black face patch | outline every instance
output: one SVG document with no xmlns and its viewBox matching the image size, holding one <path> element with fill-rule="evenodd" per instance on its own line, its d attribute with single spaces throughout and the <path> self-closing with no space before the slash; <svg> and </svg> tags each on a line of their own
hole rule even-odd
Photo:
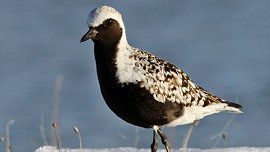
<svg viewBox="0 0 270 152">
<path fill-rule="evenodd" d="M 101 24 L 101 28 L 105 29 L 111 26 L 113 26 L 111 25 L 118 23 L 114 20 L 112 19 L 108 19 L 106 20 Z"/>
<path fill-rule="evenodd" d="M 110 18 L 104 21 L 103 22 L 103 23 L 96 27 L 92 27 L 98 32 L 95 38 L 93 40 L 95 44 L 95 42 L 102 43 L 104 45 L 116 45 L 120 41 L 122 34 L 122 28 L 121 28 L 119 23 L 115 20 Z"/>
</svg>

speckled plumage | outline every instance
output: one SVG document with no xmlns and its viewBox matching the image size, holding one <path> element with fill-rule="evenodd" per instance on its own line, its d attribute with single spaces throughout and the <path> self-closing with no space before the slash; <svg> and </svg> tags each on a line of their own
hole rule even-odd
<svg viewBox="0 0 270 152">
<path fill-rule="evenodd" d="M 171 127 L 190 123 L 199 120 L 208 115 L 224 111 L 240 113 L 241 105 L 220 99 L 219 97 L 213 95 L 193 82 L 186 73 L 176 66 L 150 53 L 134 47 L 130 46 L 126 38 L 125 27 L 120 13 L 114 9 L 108 6 L 102 6 L 95 9 L 89 14 L 88 19 L 89 31 L 81 38 L 81 43 L 91 38 L 94 43 L 94 50 L 96 62 L 98 78 L 102 95 L 106 103 L 115 114 L 127 122 L 142 127 L 154 129 L 154 139 L 157 132 L 160 136 L 168 152 L 169 146 L 165 134 L 161 131 L 160 127 Z M 152 152 L 156 150 L 155 144 L 155 140 L 153 140 Z"/>
<path fill-rule="evenodd" d="M 123 70 L 120 72 L 118 71 L 118 77 L 120 83 L 135 83 L 140 85 L 140 87 L 147 89 L 153 96 L 158 102 L 173 102 L 180 103 L 186 106 L 197 105 L 205 105 L 206 98 L 206 94 L 190 80 L 190 78 L 183 71 L 172 64 L 145 51 L 140 50 L 136 48 L 130 47 L 131 48 L 126 48 L 130 54 L 125 56 L 120 56 L 122 62 L 126 63 L 122 65 L 124 68 L 128 68 L 131 70 Z M 126 75 L 126 78 L 121 78 L 121 75 Z M 118 66 L 118 70 L 121 68 L 123 69 L 123 67 Z M 128 58 L 127 60 L 123 61 L 123 58 Z M 129 75 L 125 74 L 128 73 Z"/>
<path fill-rule="evenodd" d="M 191 123 L 204 117 L 205 116 L 223 111 L 237 112 L 241 112 L 239 110 L 240 106 L 236 104 L 233 105 L 236 107 L 228 106 L 228 101 L 223 100 L 218 97 L 213 95 L 201 87 L 196 85 L 183 71 L 174 65 L 166 61 L 147 52 L 133 47 L 129 46 L 121 50 L 118 51 L 116 56 L 115 65 L 116 65 L 118 82 L 122 85 L 136 84 L 141 88 L 145 89 L 152 95 L 156 102 L 160 102 L 163 103 L 168 102 L 177 103 L 185 108 L 183 109 L 191 107 L 193 109 L 189 114 L 185 113 L 180 117 L 178 122 L 172 124 L 168 124 L 164 126 L 173 126 Z M 196 113 L 196 108 L 198 109 Z"/>
</svg>

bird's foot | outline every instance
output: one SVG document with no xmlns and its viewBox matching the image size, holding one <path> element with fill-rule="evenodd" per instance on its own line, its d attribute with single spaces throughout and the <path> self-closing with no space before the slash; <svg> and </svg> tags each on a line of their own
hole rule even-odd
<svg viewBox="0 0 270 152">
<path fill-rule="evenodd" d="M 151 146 L 151 152 L 157 152 L 158 147 L 157 143 L 152 143 Z"/>
</svg>

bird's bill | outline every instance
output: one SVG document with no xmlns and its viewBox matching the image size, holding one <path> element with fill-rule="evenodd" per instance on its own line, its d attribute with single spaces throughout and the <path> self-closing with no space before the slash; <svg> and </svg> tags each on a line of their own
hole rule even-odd
<svg viewBox="0 0 270 152">
<path fill-rule="evenodd" d="M 91 39 L 95 38 L 98 32 L 98 31 L 93 28 L 90 28 L 88 32 L 84 35 L 83 36 L 80 41 L 80 42 L 84 42 L 90 39 Z"/>
</svg>

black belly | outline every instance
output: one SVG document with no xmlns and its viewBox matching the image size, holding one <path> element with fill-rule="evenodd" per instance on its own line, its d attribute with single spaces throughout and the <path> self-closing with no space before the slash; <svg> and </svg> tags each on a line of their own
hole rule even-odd
<svg viewBox="0 0 270 152">
<path fill-rule="evenodd" d="M 117 116 L 121 118 L 127 122 L 137 126 L 148 128 L 154 125 L 161 126 L 169 123 L 182 115 L 183 111 L 182 105 L 168 101 L 164 103 L 159 102 L 154 99 L 152 94 L 147 90 L 143 88 L 139 87 L 139 85 L 134 83 L 122 84 L 118 83 L 115 77 L 109 74 L 102 74 L 98 72 L 98 76 L 100 84 L 101 91 L 105 101 L 109 107 Z"/>
</svg>

